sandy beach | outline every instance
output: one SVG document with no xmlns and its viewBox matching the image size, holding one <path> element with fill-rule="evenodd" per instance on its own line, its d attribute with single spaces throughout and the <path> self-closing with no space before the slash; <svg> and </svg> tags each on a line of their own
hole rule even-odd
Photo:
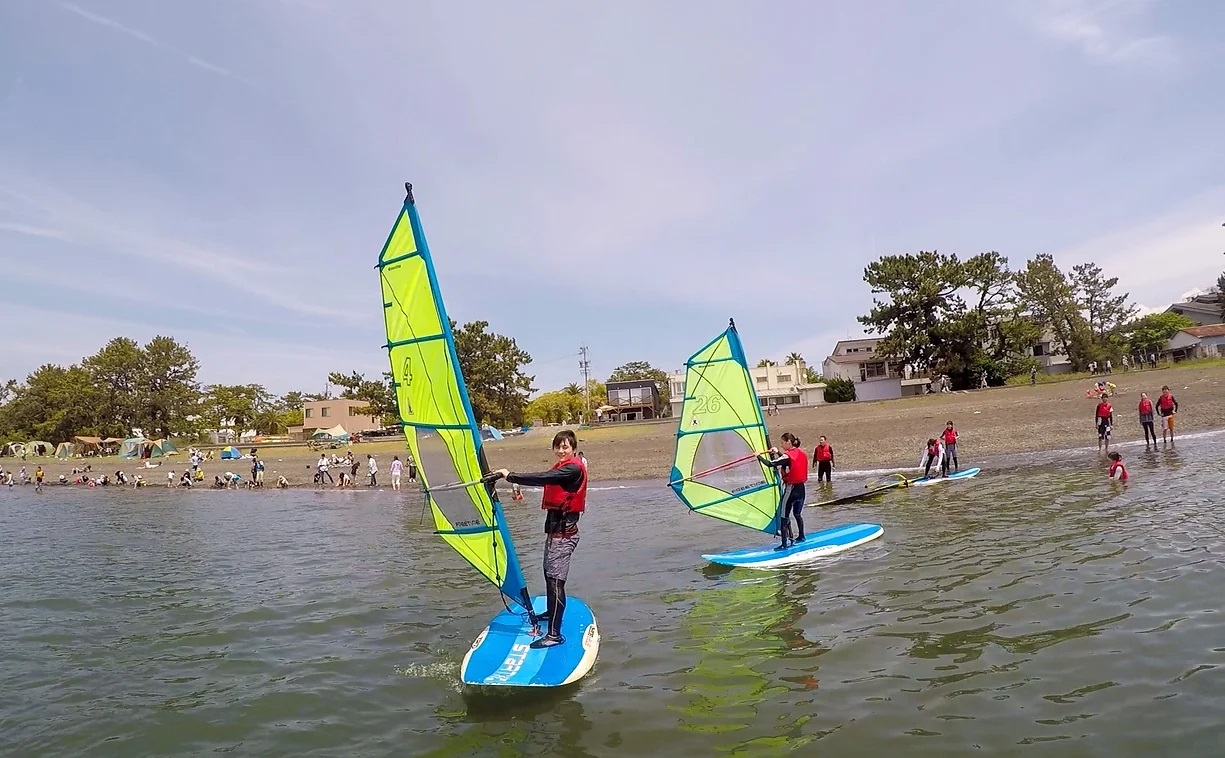
<svg viewBox="0 0 1225 758">
<path fill-rule="evenodd" d="M 785 410 L 767 420 L 773 438 L 788 430 L 800 437 L 808 451 L 820 435 L 827 435 L 836 452 L 836 470 L 916 467 L 926 439 L 937 434 L 950 419 L 960 432 L 959 454 L 963 467 L 985 457 L 1095 445 L 1094 401 L 1084 396 L 1092 381 L 1078 380 L 1028 386 L 1007 387 L 867 403 L 851 403 Z M 1181 405 L 1175 428 L 1178 435 L 1225 427 L 1225 365 L 1190 366 L 1115 374 L 1108 378 L 1118 386 L 1112 401 L 1116 415 L 1114 443 L 1142 439 L 1136 408 L 1141 390 L 1155 398 L 1163 384 L 1168 384 Z M 663 422 L 604 426 L 579 430 L 580 447 L 590 461 L 592 481 L 665 479 L 670 471 L 676 422 L 670 419 Z M 144 470 L 142 462 L 105 458 L 67 460 L 0 458 L 6 471 L 43 465 L 49 483 L 88 462 L 96 473 L 141 473 L 151 484 L 165 486 L 167 471 L 181 472 L 186 463 L 185 454 L 162 459 L 157 467 Z M 547 469 L 553 461 L 550 444 L 554 428 L 547 427 L 518 437 L 485 443 L 490 467 L 524 471 Z M 266 486 L 272 487 L 282 474 L 294 487 L 310 487 L 318 453 L 301 445 L 261 448 L 266 465 Z M 362 463 L 357 483 L 364 484 L 366 454 L 375 454 L 380 466 L 379 486 L 388 487 L 391 456 L 405 452 L 402 438 L 356 444 L 351 448 Z M 249 460 L 211 461 L 203 466 L 209 480 L 228 470 L 250 478 Z"/>
</svg>

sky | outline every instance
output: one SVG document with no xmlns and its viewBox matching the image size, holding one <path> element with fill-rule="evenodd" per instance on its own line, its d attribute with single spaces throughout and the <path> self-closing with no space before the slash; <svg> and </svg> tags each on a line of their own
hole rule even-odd
<svg viewBox="0 0 1225 758">
<path fill-rule="evenodd" d="M 263 0 L 240 3 L 8 0 L 0 8 L 0 296 L 9 329 L 0 332 L 0 379 L 24 376 L 43 363 L 74 363 L 116 336 L 174 335 L 198 355 L 205 383 L 260 383 L 274 391 L 323 391 L 329 370 L 377 375 L 387 368 L 376 261 L 411 180 L 451 318 L 485 321 L 529 352 L 540 391 L 580 380 L 578 348 L 589 346 L 592 374 L 601 381 L 619 364 L 642 359 L 671 372 L 735 318 L 751 360 L 797 351 L 817 365 L 840 339 L 862 334 L 857 320 L 873 303 L 862 269 L 878 256 L 932 249 L 967 256 L 996 249 L 1017 267 L 1037 253 L 1052 253 L 1061 266 L 1096 261 L 1143 307 L 1158 309 L 1214 282 L 1225 265 L 1225 41 L 1225 4 L 1114 1 L 922 2 L 621 2 L 616 4 Z"/>
</svg>

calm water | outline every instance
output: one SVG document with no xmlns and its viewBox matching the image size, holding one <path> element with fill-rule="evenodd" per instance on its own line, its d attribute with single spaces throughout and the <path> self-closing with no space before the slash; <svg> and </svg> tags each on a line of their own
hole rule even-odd
<svg viewBox="0 0 1225 758">
<path fill-rule="evenodd" d="M 742 546 L 742 530 L 685 512 L 659 482 L 595 492 L 570 583 L 597 613 L 604 641 L 596 670 L 574 689 L 498 696 L 466 691 L 457 684 L 461 655 L 501 603 L 421 522 L 420 500 L 383 493 L 124 491 L 20 488 L 0 492 L 0 755 L 351 755 L 519 756 L 775 754 L 798 748 L 806 755 L 925 755 L 1214 756 L 1225 754 L 1225 619 L 1221 618 L 1225 436 L 1205 436 L 1150 455 L 1125 447 L 1134 482 L 1126 489 L 1108 482 L 1095 452 L 1069 453 L 1056 463 L 1014 471 L 988 470 L 974 482 L 896 493 L 871 503 L 807 511 L 809 527 L 864 520 L 885 525 L 883 539 L 806 568 L 774 573 L 714 570 L 697 557 L 704 551 Z M 539 510 L 514 507 L 510 518 L 538 593 Z"/>
</svg>

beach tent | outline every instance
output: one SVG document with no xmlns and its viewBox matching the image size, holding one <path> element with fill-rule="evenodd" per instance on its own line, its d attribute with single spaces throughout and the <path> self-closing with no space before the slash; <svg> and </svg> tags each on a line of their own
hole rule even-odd
<svg viewBox="0 0 1225 758">
<path fill-rule="evenodd" d="M 317 438 L 330 437 L 331 439 L 344 441 L 349 439 L 349 435 L 342 425 L 337 425 L 329 429 L 320 429 L 313 434 L 311 438 Z"/>
<path fill-rule="evenodd" d="M 4 445 L 0 450 L 0 455 L 8 456 L 19 457 L 25 454 L 25 444 L 20 442 L 11 442 Z"/>
<path fill-rule="evenodd" d="M 232 446 L 228 446 L 223 448 L 220 454 L 220 458 L 223 460 L 227 460 L 242 459 L 242 453 L 236 448 Z"/>
<path fill-rule="evenodd" d="M 34 440 L 27 443 L 25 452 L 28 457 L 45 456 L 49 457 L 55 455 L 56 446 L 48 442 L 39 440 Z"/>
<path fill-rule="evenodd" d="M 123 440 L 119 454 L 119 457 L 125 459 L 134 459 L 139 457 L 144 444 L 149 441 L 142 437 L 134 437 Z"/>
<path fill-rule="evenodd" d="M 149 457 L 158 457 L 178 454 L 177 446 L 170 440 L 165 438 L 158 440 L 152 441 L 149 446 Z"/>
<path fill-rule="evenodd" d="M 73 456 L 74 452 L 74 444 L 70 442 L 62 442 L 57 446 L 55 456 L 59 459 L 67 459 Z"/>
<path fill-rule="evenodd" d="M 102 438 L 87 436 L 76 436 L 72 443 L 64 443 L 70 444 L 82 455 L 86 455 L 92 452 L 95 455 L 100 455 L 102 451 L 102 446 L 103 442 Z"/>
<path fill-rule="evenodd" d="M 489 425 L 485 425 L 480 429 L 482 440 L 499 440 L 503 439 L 503 435 L 501 431 Z"/>
</svg>

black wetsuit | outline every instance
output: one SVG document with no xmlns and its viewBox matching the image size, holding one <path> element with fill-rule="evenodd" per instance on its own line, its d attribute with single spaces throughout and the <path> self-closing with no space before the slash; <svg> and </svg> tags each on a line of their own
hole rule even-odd
<svg viewBox="0 0 1225 758">
<path fill-rule="evenodd" d="M 557 644 L 563 640 L 560 633 L 566 600 L 565 587 L 572 554 L 579 541 L 578 523 L 581 513 L 556 509 L 546 509 L 544 528 L 546 539 L 544 555 L 544 569 L 547 597 L 546 613 L 542 616 L 532 615 L 533 622 L 548 621 L 548 635 L 534 643 Z M 563 491 L 572 494 L 578 493 L 585 482 L 586 472 L 579 463 L 574 462 L 540 473 L 511 473 L 505 478 L 512 484 L 543 487 L 549 485 L 559 486 Z"/>
</svg>

